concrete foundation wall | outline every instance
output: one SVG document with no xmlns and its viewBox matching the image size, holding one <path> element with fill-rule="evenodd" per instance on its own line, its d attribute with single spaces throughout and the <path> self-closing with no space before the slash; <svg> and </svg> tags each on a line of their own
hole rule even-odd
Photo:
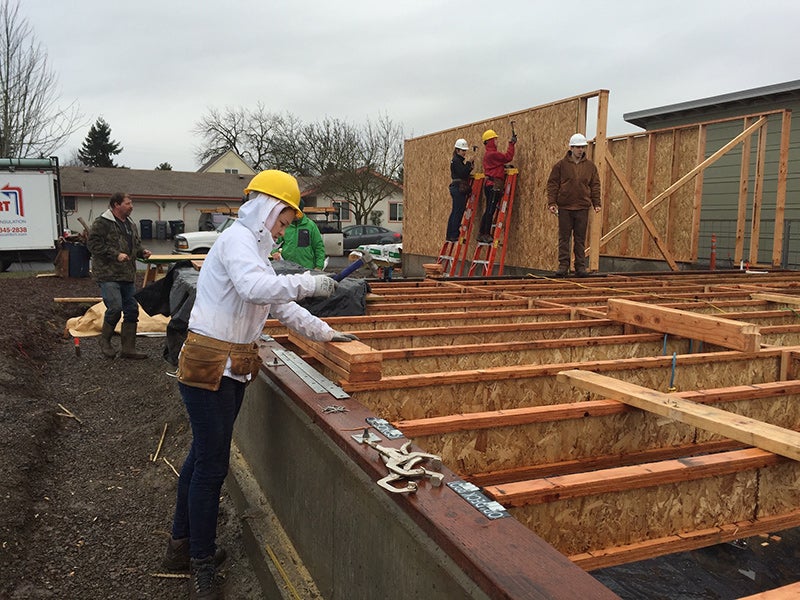
<svg viewBox="0 0 800 600">
<path fill-rule="evenodd" d="M 358 598 L 409 599 L 488 598 L 416 524 L 327 437 L 287 396 L 263 374 L 248 389 L 235 432 L 235 443 L 253 477 L 314 581 L 321 596 L 329 600 Z M 264 565 L 260 577 L 270 572 L 270 565 Z"/>
</svg>

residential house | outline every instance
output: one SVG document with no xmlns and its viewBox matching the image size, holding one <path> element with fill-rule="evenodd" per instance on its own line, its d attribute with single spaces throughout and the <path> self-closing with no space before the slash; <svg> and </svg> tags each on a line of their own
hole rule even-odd
<svg viewBox="0 0 800 600">
<path fill-rule="evenodd" d="M 232 150 L 228 150 L 210 159 L 198 169 L 198 172 L 205 173 L 227 173 L 232 174 L 255 175 L 255 171 L 247 164 L 241 156 Z"/>
<path fill-rule="evenodd" d="M 241 204 L 244 189 L 252 178 L 252 173 L 194 172 L 85 167 L 62 167 L 60 181 L 61 193 L 68 216 L 68 227 L 77 230 L 81 219 L 88 225 L 107 209 L 110 195 L 118 190 L 130 193 L 134 201 L 133 219 L 141 226 L 143 221 L 148 225 L 144 228 L 143 235 L 151 228 L 153 237 L 157 237 L 160 230 L 164 230 L 167 238 L 177 226 L 186 231 L 197 231 L 206 220 L 203 214 L 233 212 Z M 377 210 L 382 212 L 380 224 L 394 231 L 402 232 L 402 186 L 394 184 L 397 191 L 378 205 Z M 319 194 L 319 178 L 299 177 L 298 181 L 304 201 L 309 206 L 332 206 L 336 202 Z M 341 207 L 342 226 L 356 223 L 346 204 Z"/>
</svg>

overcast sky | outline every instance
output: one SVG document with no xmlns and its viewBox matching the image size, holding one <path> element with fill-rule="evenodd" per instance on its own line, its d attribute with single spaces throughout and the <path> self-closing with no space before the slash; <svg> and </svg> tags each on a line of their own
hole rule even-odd
<svg viewBox="0 0 800 600">
<path fill-rule="evenodd" d="M 639 130 L 623 121 L 622 114 L 800 78 L 800 2 L 789 0 L 669 0 L 542 1 L 354 0 L 233 0 L 226 2 L 175 0 L 140 0 L 136 2 L 23 0 L 20 11 L 47 52 L 64 102 L 77 101 L 86 123 L 57 154 L 64 160 L 82 144 L 90 126 L 100 115 L 110 124 L 113 138 L 125 148 L 115 162 L 132 168 L 151 169 L 166 160 L 177 170 L 197 170 L 195 152 L 202 141 L 191 130 L 208 108 L 253 107 L 260 100 L 269 111 L 290 112 L 308 122 L 328 116 L 360 123 L 386 113 L 411 138 L 601 89 L 610 89 L 608 135 L 618 135 Z"/>
</svg>

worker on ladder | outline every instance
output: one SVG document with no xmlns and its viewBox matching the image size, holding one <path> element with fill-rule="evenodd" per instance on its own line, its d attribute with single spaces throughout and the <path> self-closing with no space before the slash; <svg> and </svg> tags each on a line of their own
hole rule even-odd
<svg viewBox="0 0 800 600">
<path fill-rule="evenodd" d="M 447 242 L 458 242 L 459 231 L 467 200 L 471 190 L 470 178 L 474 160 L 465 160 L 469 145 L 466 139 L 460 138 L 455 141 L 453 154 L 450 165 L 451 182 L 449 186 L 449 190 L 452 201 L 452 209 L 447 223 L 446 238 Z"/>
<path fill-rule="evenodd" d="M 497 149 L 496 140 L 499 136 L 494 130 L 490 129 L 483 133 L 482 138 L 485 148 L 483 163 L 484 172 L 486 177 L 484 185 L 484 192 L 486 200 L 486 208 L 481 220 L 478 236 L 478 242 L 489 243 L 493 242 L 492 233 L 492 227 L 495 211 L 499 201 L 503 196 L 505 173 L 505 165 L 513 159 L 515 152 L 516 134 L 512 134 L 506 153 L 502 153 Z"/>
</svg>

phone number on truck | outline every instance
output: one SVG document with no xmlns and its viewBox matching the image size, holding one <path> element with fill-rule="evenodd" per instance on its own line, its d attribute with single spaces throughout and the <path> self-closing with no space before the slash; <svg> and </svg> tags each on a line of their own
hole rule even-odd
<svg viewBox="0 0 800 600">
<path fill-rule="evenodd" d="M 27 227 L 0 227 L 0 234 L 7 234 L 11 233 L 12 234 L 27 233 Z"/>
</svg>

